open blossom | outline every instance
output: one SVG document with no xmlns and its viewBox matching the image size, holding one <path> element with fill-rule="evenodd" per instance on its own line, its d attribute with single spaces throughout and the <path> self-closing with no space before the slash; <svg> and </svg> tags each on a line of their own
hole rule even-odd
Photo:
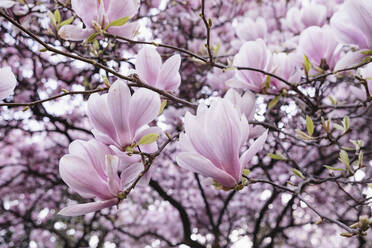
<svg viewBox="0 0 372 248">
<path fill-rule="evenodd" d="M 223 186 L 227 188 L 231 188 L 238 184 L 241 179 L 243 169 L 255 154 L 262 149 L 267 137 L 267 132 L 264 132 L 249 148 L 249 149 L 240 156 L 240 150 L 245 144 L 249 136 L 249 126 L 246 118 L 228 99 L 217 99 L 211 103 L 209 108 L 203 105 L 198 106 L 197 115 L 193 115 L 188 112 L 185 116 L 185 133 L 180 134 L 180 148 L 183 150 L 176 157 L 177 162 L 181 167 L 214 179 Z"/>
<path fill-rule="evenodd" d="M 243 44 L 238 53 L 235 55 L 233 63 L 234 67 L 248 67 L 258 69 L 269 72 L 271 69 L 271 53 L 262 39 L 259 39 L 255 41 L 250 41 Z M 235 78 L 227 82 L 227 85 L 231 87 L 238 88 L 248 89 L 256 92 L 260 92 L 264 87 L 266 75 L 260 72 L 249 70 L 237 70 L 235 73 Z"/>
<path fill-rule="evenodd" d="M 126 83 L 122 80 L 117 80 L 110 88 L 108 93 L 100 95 L 98 93 L 92 94 L 88 100 L 88 107 L 87 114 L 93 126 L 92 132 L 97 140 L 108 145 L 114 150 L 116 155 L 120 157 L 122 162 L 129 164 L 141 160 L 139 155 L 128 156 L 126 153 L 126 148 L 139 140 L 144 136 L 151 133 L 160 133 L 161 129 L 157 127 L 150 127 L 147 125 L 156 118 L 159 112 L 161 103 L 159 95 L 152 91 L 142 88 L 139 89 L 132 95 Z M 156 142 L 152 144 L 139 146 L 143 152 L 154 152 L 157 148 Z"/>
<path fill-rule="evenodd" d="M 333 16 L 330 22 L 333 29 L 335 33 L 337 38 L 342 42 L 346 44 L 351 44 L 359 46 L 360 49 L 372 49 L 372 1 L 368 0 L 347 0 L 342 6 Z"/>
<path fill-rule="evenodd" d="M 58 33 L 60 37 L 67 40 L 80 41 L 88 38 L 92 34 L 98 31 L 103 30 L 112 22 L 121 18 L 128 17 L 130 18 L 137 14 L 139 6 L 137 0 L 72 0 L 71 2 L 72 8 L 85 24 L 86 28 L 82 28 L 75 25 L 68 25 L 62 26 Z M 138 23 L 135 22 L 131 23 L 127 23 L 122 26 L 112 26 L 107 29 L 108 33 L 128 38 L 132 38 L 139 28 Z"/>
<path fill-rule="evenodd" d="M 10 67 L 3 67 L 5 68 L 0 68 L 0 100 L 7 98 L 13 92 L 15 87 L 17 83 L 16 77 L 15 76 L 12 72 Z"/>
<path fill-rule="evenodd" d="M 305 28 L 312 26 L 321 26 L 326 23 L 327 13 L 327 8 L 323 5 L 313 3 L 298 9 L 297 7 L 293 7 L 288 10 L 286 18 L 283 22 L 284 26 L 291 31 L 295 33 L 299 33 Z"/>
<path fill-rule="evenodd" d="M 181 81 L 181 77 L 179 72 L 181 61 L 180 55 L 176 54 L 169 58 L 163 63 L 160 55 L 154 47 L 144 46 L 139 52 L 136 59 L 136 70 L 139 77 L 142 81 L 159 89 L 169 91 L 173 91 L 177 90 L 180 85 Z"/>
<path fill-rule="evenodd" d="M 333 69 L 338 61 L 340 57 L 341 53 L 341 47 L 334 37 L 334 35 L 329 27 L 325 27 L 321 28 L 316 26 L 312 26 L 303 31 L 300 36 L 298 51 L 300 53 L 307 56 L 312 65 L 320 67 L 325 69 L 326 64 L 330 69 Z"/>
<path fill-rule="evenodd" d="M 298 58 L 298 54 L 293 53 L 289 54 L 283 53 L 274 53 L 272 59 L 272 63 L 273 73 L 278 76 L 290 83 L 296 83 L 300 80 L 302 73 L 300 63 L 298 63 L 299 59 Z M 279 91 L 284 88 L 288 89 L 290 86 L 278 79 L 272 77 L 270 83 L 277 91 Z"/>
<path fill-rule="evenodd" d="M 244 19 L 244 21 L 243 22 L 238 24 L 236 28 L 236 33 L 238 37 L 242 40 L 249 41 L 259 39 L 257 38 L 265 39 L 267 35 L 267 25 L 265 19 L 261 17 L 260 17 L 255 21 L 251 20 L 253 19 L 248 18 Z"/>
<path fill-rule="evenodd" d="M 72 189 L 83 197 L 88 198 L 95 198 L 96 201 L 88 203 L 69 206 L 61 210 L 58 214 L 69 216 L 76 216 L 100 210 L 101 209 L 113 206 L 118 204 L 125 189 L 137 178 L 139 174 L 144 168 L 141 163 L 137 163 L 127 168 L 121 172 L 120 177 L 118 175 L 119 159 L 115 156 L 113 156 L 111 151 L 105 145 L 94 140 L 86 141 L 76 140 L 69 145 L 69 154 L 64 155 L 61 159 L 59 165 L 59 169 L 60 175 L 64 182 Z"/>
</svg>

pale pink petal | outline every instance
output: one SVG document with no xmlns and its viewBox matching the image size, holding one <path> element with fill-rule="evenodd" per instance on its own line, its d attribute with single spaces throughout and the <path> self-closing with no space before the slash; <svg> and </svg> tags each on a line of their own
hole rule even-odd
<svg viewBox="0 0 372 248">
<path fill-rule="evenodd" d="M 64 25 L 59 29 L 58 34 L 61 38 L 65 40 L 76 41 L 81 41 L 86 39 L 92 34 L 95 32 L 94 29 L 90 28 L 84 28 L 84 29 L 78 26 L 74 25 Z"/>
<path fill-rule="evenodd" d="M 188 170 L 198 173 L 207 177 L 212 177 L 222 185 L 227 187 L 231 187 L 235 186 L 238 182 L 232 176 L 220 169 L 214 166 L 210 161 L 196 153 L 185 152 L 181 152 L 176 156 L 176 160 L 179 166 Z"/>
<path fill-rule="evenodd" d="M 214 151 L 218 158 L 218 162 L 224 171 L 225 171 L 237 180 L 239 180 L 241 176 L 240 174 L 239 151 L 242 137 L 240 131 L 240 119 L 239 112 L 235 110 L 232 104 L 227 100 L 222 100 L 211 104 L 210 108 L 206 115 L 206 124 L 204 137 L 199 137 L 202 139 L 208 139 Z"/>
<path fill-rule="evenodd" d="M 13 7 L 16 3 L 15 1 L 1 0 L 0 1 L 0 8 L 9 8 Z"/>
<path fill-rule="evenodd" d="M 108 136 L 110 139 L 115 140 L 117 139 L 115 129 L 112 123 L 112 118 L 111 120 L 110 112 L 107 101 L 107 95 L 101 95 L 101 97 L 98 93 L 94 93 L 89 97 L 87 107 L 87 114 L 94 128 L 103 134 Z"/>
<path fill-rule="evenodd" d="M 67 185 L 78 193 L 92 194 L 96 196 L 101 199 L 107 199 L 112 197 L 109 191 L 106 183 L 98 174 L 94 167 L 86 161 L 78 157 L 73 155 L 67 154 L 62 157 L 59 163 L 59 171 L 60 175 L 63 180 Z"/>
<path fill-rule="evenodd" d="M 181 58 L 179 54 L 175 55 L 174 55 L 165 61 L 163 65 L 161 67 L 159 75 L 157 81 L 156 87 L 167 91 L 172 91 L 176 90 L 179 86 L 181 82 L 181 77 L 179 71 L 181 62 Z"/>
<path fill-rule="evenodd" d="M 117 173 L 119 164 L 119 158 L 108 154 L 108 155 L 105 156 L 106 162 L 106 170 L 108 178 L 108 187 L 112 195 L 117 195 L 120 190 L 121 190 L 119 184 L 120 180 Z"/>
<path fill-rule="evenodd" d="M 105 6 L 107 11 L 106 12 L 110 19 L 110 21 L 114 21 L 120 18 L 126 17 L 130 17 L 130 18 L 137 14 L 139 6 L 139 5 L 137 0 L 105 0 Z"/>
<path fill-rule="evenodd" d="M 78 216 L 86 214 L 92 212 L 98 211 L 105 208 L 111 207 L 117 204 L 118 203 L 118 199 L 114 198 L 115 199 L 111 199 L 104 201 L 93 202 L 82 204 L 73 205 L 62 209 L 58 214 L 60 215 L 69 216 Z"/>
<path fill-rule="evenodd" d="M 121 179 L 121 184 L 124 190 L 125 189 L 139 176 L 139 175 L 144 169 L 144 167 L 142 163 L 136 163 L 134 164 L 129 166 L 125 169 L 122 172 L 120 177 Z"/>
<path fill-rule="evenodd" d="M 12 72 L 11 68 L 9 67 L 3 67 L 5 68 L 0 68 L 0 100 L 7 98 L 10 94 L 11 95 L 14 90 L 16 86 L 17 82 L 15 75 Z"/>
<path fill-rule="evenodd" d="M 362 54 L 363 50 L 359 50 L 361 51 L 351 52 L 350 52 L 343 56 L 336 64 L 334 70 L 335 71 L 352 67 L 361 63 L 367 56 L 368 55 Z"/>
<path fill-rule="evenodd" d="M 100 1 L 94 0 L 72 0 L 71 3 L 72 8 L 79 17 L 83 20 L 84 24 L 88 26 L 92 26 L 92 22 L 93 20 L 97 20 L 97 14 L 98 8 L 97 3 Z"/>
<path fill-rule="evenodd" d="M 136 70 L 138 75 L 141 80 L 150 85 L 155 86 L 160 70 L 162 63 L 161 57 L 154 47 L 144 46 L 139 52 L 136 59 Z"/>
<path fill-rule="evenodd" d="M 260 137 L 256 139 L 246 152 L 244 152 L 240 159 L 240 161 L 242 168 L 246 167 L 247 164 L 253 157 L 255 155 L 261 150 L 262 150 L 265 143 L 268 135 L 268 131 L 265 131 Z"/>
<path fill-rule="evenodd" d="M 123 147 L 131 144 L 132 138 L 128 123 L 130 107 L 129 105 L 130 103 L 131 94 L 129 89 L 127 85 L 124 81 L 119 79 L 113 84 L 111 86 L 108 93 L 108 103 L 110 114 L 111 112 L 112 121 L 119 139 L 119 143 L 121 147 Z"/>
<path fill-rule="evenodd" d="M 108 29 L 108 33 L 122 37 L 130 39 L 132 39 L 138 31 L 140 27 L 139 23 L 137 22 L 133 22 L 131 23 L 127 23 L 122 26 L 115 26 L 111 27 Z M 121 41 L 119 38 L 118 41 Z"/>
<path fill-rule="evenodd" d="M 133 139 L 138 129 L 154 120 L 158 115 L 160 108 L 161 103 L 160 96 L 156 93 L 150 90 L 144 88 L 140 88 L 133 94 L 130 103 L 129 115 L 128 116 L 129 126 Z"/>
</svg>

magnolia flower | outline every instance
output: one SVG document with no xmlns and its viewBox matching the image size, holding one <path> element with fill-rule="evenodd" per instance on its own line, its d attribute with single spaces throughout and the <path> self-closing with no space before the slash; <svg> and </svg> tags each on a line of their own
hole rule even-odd
<svg viewBox="0 0 372 248">
<path fill-rule="evenodd" d="M 144 46 L 139 52 L 136 59 L 136 70 L 139 77 L 145 83 L 155 87 L 162 90 L 171 91 L 175 91 L 179 86 L 181 82 L 181 77 L 179 71 L 181 60 L 180 54 L 174 55 L 166 60 L 162 65 L 161 57 L 154 47 Z"/>
<path fill-rule="evenodd" d="M 372 95 L 372 64 L 370 63 L 363 68 L 359 68 L 358 72 L 359 70 L 360 77 L 367 81 L 368 92 L 371 97 Z M 354 95 L 356 95 L 356 97 L 362 100 L 365 100 L 367 95 L 366 92 L 365 87 L 357 88 L 359 87 L 351 86 L 351 90 Z"/>
<path fill-rule="evenodd" d="M 0 100 L 7 98 L 14 90 L 17 82 L 15 75 L 12 72 L 10 67 L 3 67 L 5 68 L 0 68 Z"/>
<path fill-rule="evenodd" d="M 343 43 L 348 44 L 358 45 L 362 49 L 372 49 L 372 1 L 368 0 L 347 0 L 341 7 L 333 16 L 330 22 L 333 29 L 335 33 L 337 38 Z"/>
<path fill-rule="evenodd" d="M 340 57 L 341 53 L 341 47 L 334 37 L 334 36 L 330 28 L 326 27 L 321 28 L 316 26 L 312 26 L 303 31 L 300 36 L 299 43 L 298 51 L 302 54 L 307 56 L 312 65 L 320 67 L 323 69 L 329 69 L 328 68 L 333 69 Z"/>
<path fill-rule="evenodd" d="M 151 133 L 160 133 L 161 129 L 157 127 L 149 127 L 147 124 L 153 121 L 157 116 L 160 110 L 161 101 L 159 95 L 152 91 L 143 88 L 139 89 L 132 95 L 126 83 L 121 80 L 117 80 L 110 88 L 108 93 L 100 95 L 98 93 L 92 94 L 88 100 L 88 107 L 87 114 L 93 126 L 92 132 L 97 140 L 105 144 L 109 145 L 112 150 L 114 150 L 115 154 L 121 158 L 123 163 L 130 164 L 140 160 L 140 155 L 128 156 L 125 149 L 137 142 L 144 136 Z M 156 142 L 151 144 L 140 146 L 142 152 L 155 152 L 157 148 Z"/>
<path fill-rule="evenodd" d="M 234 58 L 233 65 L 237 67 L 249 67 L 262 70 L 267 72 L 271 70 L 271 53 L 266 46 L 264 41 L 261 39 L 254 41 L 250 41 L 243 44 L 238 53 Z M 229 80 L 227 83 L 228 86 L 236 88 L 240 88 L 247 89 L 251 90 L 255 92 L 260 92 L 264 87 L 266 75 L 260 72 L 249 70 L 237 70 L 235 74 L 235 79 Z"/>
<path fill-rule="evenodd" d="M 267 33 L 267 25 L 265 19 L 261 17 L 260 17 L 255 21 L 251 20 L 253 19 L 247 18 L 241 23 L 236 27 L 236 33 L 238 37 L 242 40 L 248 41 L 255 40 L 259 38 L 264 39 L 266 39 Z"/>
<path fill-rule="evenodd" d="M 327 13 L 327 8 L 319 4 L 313 3 L 308 5 L 301 8 L 301 10 L 296 7 L 293 7 L 288 10 L 286 18 L 283 22 L 287 29 L 295 33 L 299 33 L 304 29 L 311 26 L 321 26 L 326 23 Z"/>
<path fill-rule="evenodd" d="M 72 8 L 85 24 L 86 28 L 82 28 L 75 25 L 68 25 L 62 26 L 58 33 L 60 37 L 67 40 L 80 41 L 88 38 L 92 34 L 107 29 L 106 31 L 111 34 L 128 38 L 132 38 L 138 29 L 138 23 L 127 23 L 121 26 L 111 26 L 107 28 L 109 24 L 115 21 L 126 17 L 130 18 L 137 14 L 139 6 L 137 0 L 72 0 L 71 2 Z"/>
<path fill-rule="evenodd" d="M 64 182 L 72 189 L 83 197 L 88 198 L 97 198 L 94 202 L 69 206 L 61 210 L 58 214 L 69 216 L 77 216 L 96 211 L 116 205 L 124 198 L 124 192 L 139 175 L 144 168 L 141 163 L 137 163 L 127 168 L 121 172 L 120 177 L 118 175 L 119 159 L 111 153 L 108 147 L 94 140 L 86 141 L 76 140 L 69 145 L 69 154 L 64 155 L 60 160 L 59 165 L 59 169 L 60 175 Z"/>
<path fill-rule="evenodd" d="M 247 90 L 242 96 L 239 92 L 234 89 L 229 89 L 226 93 L 224 97 L 224 99 L 226 99 L 230 101 L 234 106 L 236 108 L 240 111 L 241 114 L 244 114 L 247 120 L 250 121 L 254 120 L 254 116 L 256 109 L 256 95 L 251 92 Z M 256 126 L 250 125 L 249 137 L 251 138 L 255 138 L 262 134 L 265 130 L 261 125 Z"/>
<path fill-rule="evenodd" d="M 243 169 L 255 154 L 262 149 L 267 137 L 267 132 L 261 135 L 249 148 L 249 149 L 240 156 L 240 151 L 248 139 L 249 135 L 249 126 L 246 117 L 226 99 L 217 99 L 211 103 L 209 109 L 202 104 L 198 107 L 196 116 L 186 112 L 184 124 L 185 128 L 185 133 L 181 133 L 179 145 L 182 150 L 176 157 L 178 165 L 184 168 L 200 174 L 214 179 L 223 186 L 227 188 L 232 188 L 240 182 Z"/>
<path fill-rule="evenodd" d="M 300 80 L 302 73 L 298 62 L 298 58 L 297 54 L 291 53 L 292 54 L 280 53 L 274 53 L 272 59 L 272 63 L 273 73 L 283 79 L 290 83 L 296 83 Z M 290 87 L 286 84 L 278 79 L 272 77 L 270 81 L 271 85 L 278 91 L 284 88 L 287 89 Z"/>
</svg>

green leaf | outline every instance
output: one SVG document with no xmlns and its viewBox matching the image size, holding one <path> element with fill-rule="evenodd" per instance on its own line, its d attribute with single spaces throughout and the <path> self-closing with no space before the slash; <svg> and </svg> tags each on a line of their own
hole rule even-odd
<svg viewBox="0 0 372 248">
<path fill-rule="evenodd" d="M 337 171 L 345 171 L 345 169 L 341 168 L 337 168 L 326 165 L 323 165 L 324 167 L 330 170 Z"/>
<path fill-rule="evenodd" d="M 154 142 L 159 138 L 159 134 L 155 133 L 151 133 L 149 134 L 148 134 L 142 137 L 137 144 L 137 145 L 141 145 L 150 144 Z"/>
<path fill-rule="evenodd" d="M 248 176 L 250 174 L 250 170 L 248 169 L 243 169 L 242 173 L 244 176 Z"/>
<path fill-rule="evenodd" d="M 97 37 L 98 33 L 94 33 L 92 34 L 88 37 L 87 42 L 89 43 L 93 42 L 96 37 Z"/>
<path fill-rule="evenodd" d="M 349 157 L 347 152 L 343 150 L 341 150 L 339 154 L 339 159 L 346 167 L 349 172 L 352 173 L 352 170 L 351 169 Z"/>
<path fill-rule="evenodd" d="M 303 61 L 304 69 L 307 76 L 308 74 L 308 73 L 312 67 L 312 66 L 307 56 L 305 54 L 304 57 L 304 63 Z"/>
<path fill-rule="evenodd" d="M 350 118 L 347 116 L 346 115 L 343 119 L 344 132 L 347 132 L 349 130 L 350 126 Z"/>
<path fill-rule="evenodd" d="M 363 151 L 360 151 L 358 157 L 358 163 L 359 167 L 362 167 L 363 165 L 363 161 L 364 155 Z"/>
<path fill-rule="evenodd" d="M 265 85 L 265 89 L 268 89 L 270 86 L 271 76 L 267 75 L 269 76 L 266 76 L 265 84 L 263 85 Z"/>
<path fill-rule="evenodd" d="M 312 137 L 312 135 L 314 131 L 314 125 L 312 120 L 310 116 L 306 115 L 306 125 L 307 131 L 310 137 L 311 135 Z"/>
<path fill-rule="evenodd" d="M 366 51 L 362 51 L 361 54 L 366 55 L 372 55 L 372 50 L 368 50 Z"/>
<path fill-rule="evenodd" d="M 56 21 L 57 24 L 61 22 L 61 17 L 60 13 L 58 9 L 56 9 L 54 13 L 54 17 Z"/>
<path fill-rule="evenodd" d="M 160 107 L 160 110 L 158 114 L 159 117 L 163 112 L 167 104 L 167 100 L 165 98 L 164 101 L 163 99 Z"/>
<path fill-rule="evenodd" d="M 271 158 L 275 160 L 287 160 L 287 158 L 282 154 L 278 152 L 277 153 L 277 154 L 268 153 L 267 155 Z"/>
<path fill-rule="evenodd" d="M 272 99 L 268 105 L 268 109 L 270 109 L 274 107 L 279 101 L 281 97 L 281 95 L 276 96 L 274 99 Z"/>
<path fill-rule="evenodd" d="M 113 21 L 106 26 L 104 30 L 106 31 L 107 30 L 111 27 L 114 26 L 122 26 L 128 22 L 130 18 L 129 16 L 125 16 L 127 17 L 120 18 L 116 20 Z"/>
<path fill-rule="evenodd" d="M 341 131 L 344 131 L 344 127 L 336 123 L 334 123 L 333 126 L 337 129 Z"/>
<path fill-rule="evenodd" d="M 336 105 L 337 103 L 337 101 L 331 96 L 327 97 L 330 99 L 332 105 Z"/>
<path fill-rule="evenodd" d="M 294 168 L 293 167 L 292 171 L 294 175 L 302 179 L 305 179 L 305 177 L 302 173 L 302 172 Z"/>
<path fill-rule="evenodd" d="M 74 17 L 70 17 L 69 19 L 62 21 L 59 25 L 61 26 L 68 25 L 72 23 L 74 19 Z"/>
<path fill-rule="evenodd" d="M 296 129 L 297 134 L 296 137 L 304 140 L 312 140 L 315 139 L 304 132 L 298 129 Z"/>
</svg>

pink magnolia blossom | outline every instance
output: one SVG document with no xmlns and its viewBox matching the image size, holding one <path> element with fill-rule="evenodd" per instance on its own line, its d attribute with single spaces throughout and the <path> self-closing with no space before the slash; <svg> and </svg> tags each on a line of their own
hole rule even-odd
<svg viewBox="0 0 372 248">
<path fill-rule="evenodd" d="M 257 38 L 265 39 L 267 35 L 267 26 L 266 22 L 264 18 L 260 17 L 255 21 L 249 18 L 244 19 L 244 20 L 241 24 L 240 22 L 236 28 L 236 33 L 238 37 L 242 40 L 249 41 L 259 39 Z"/>
<path fill-rule="evenodd" d="M 209 108 L 203 105 L 198 106 L 197 115 L 193 115 L 188 112 L 185 116 L 185 133 L 180 134 L 180 148 L 183 150 L 177 155 L 176 159 L 179 166 L 192 171 L 214 179 L 226 188 L 231 188 L 238 184 L 241 179 L 243 169 L 256 153 L 262 149 L 267 137 L 267 132 L 261 135 L 249 148 L 249 149 L 240 156 L 240 150 L 245 144 L 249 136 L 249 126 L 246 118 L 228 99 L 217 99 L 211 103 Z"/>
<path fill-rule="evenodd" d="M 254 41 L 250 41 L 243 44 L 238 53 L 235 55 L 233 63 L 234 67 L 248 67 L 262 70 L 267 72 L 271 70 L 271 58 L 272 56 L 270 50 L 266 46 L 265 42 L 261 39 Z M 255 92 L 259 92 L 263 89 L 265 81 L 266 75 L 260 72 L 256 72 L 251 70 L 237 70 L 235 74 L 235 78 L 226 82 L 229 87 L 248 89 Z"/>
<path fill-rule="evenodd" d="M 330 69 L 334 68 L 341 55 L 341 47 L 334 37 L 331 29 L 327 27 L 320 28 L 316 26 L 312 26 L 303 31 L 300 36 L 298 51 L 302 54 L 307 56 L 312 64 L 312 65 L 320 67 L 325 61 Z"/>
<path fill-rule="evenodd" d="M 169 91 L 173 91 L 177 90 L 180 85 L 181 81 L 181 77 L 179 72 L 181 61 L 180 55 L 176 54 L 169 58 L 163 63 L 160 55 L 154 47 L 146 46 L 139 51 L 136 60 L 136 70 L 139 77 L 142 81 L 159 89 Z"/>
<path fill-rule="evenodd" d="M 316 3 L 312 3 L 300 9 L 293 7 L 288 10 L 286 18 L 283 22 L 284 26 L 289 30 L 295 33 L 299 33 L 304 29 L 310 26 L 321 26 L 326 23 L 327 14 L 327 10 L 325 6 Z"/>
<path fill-rule="evenodd" d="M 293 53 L 289 54 L 283 53 L 275 53 L 273 54 L 272 63 L 273 73 L 278 76 L 290 83 L 295 83 L 299 82 L 300 79 L 302 74 L 298 61 L 298 55 Z M 273 87 L 278 91 L 282 89 L 288 89 L 289 85 L 286 84 L 278 79 L 272 77 L 270 82 Z"/>
<path fill-rule="evenodd" d="M 141 88 L 137 90 L 132 96 L 126 83 L 121 80 L 117 80 L 110 88 L 108 93 L 101 95 L 97 94 L 92 94 L 88 100 L 88 105 L 87 114 L 93 126 L 92 132 L 99 141 L 110 146 L 115 152 L 115 154 L 121 158 L 123 162 L 130 164 L 140 160 L 140 155 L 127 156 L 126 152 L 126 147 L 138 141 L 144 136 L 150 133 L 160 133 L 161 129 L 157 127 L 150 127 L 147 125 L 156 118 L 160 110 L 161 101 L 158 94 L 147 89 Z M 142 145 L 141 150 L 145 152 L 154 152 L 157 148 L 156 143 L 146 145 Z"/>
<path fill-rule="evenodd" d="M 82 28 L 75 25 L 68 25 L 62 26 L 58 33 L 60 37 L 67 40 L 78 41 L 84 40 L 97 31 L 103 30 L 112 22 L 121 18 L 128 17 L 130 18 L 137 14 L 139 6 L 138 2 L 135 0 L 72 0 L 71 2 L 72 8 L 83 21 L 87 28 Z M 134 22 L 135 23 L 127 23 L 122 26 L 112 26 L 107 29 L 108 33 L 128 38 L 132 38 L 139 28 L 138 23 Z"/>
<path fill-rule="evenodd" d="M 10 94 L 11 95 L 14 90 L 17 83 L 16 77 L 15 76 L 12 72 L 10 67 L 2 67 L 4 68 L 0 68 L 0 100 L 7 98 Z"/>
<path fill-rule="evenodd" d="M 82 196 L 86 198 L 96 198 L 96 201 L 88 203 L 69 206 L 61 210 L 58 214 L 69 216 L 76 216 L 100 210 L 104 208 L 110 207 L 118 204 L 122 193 L 136 178 L 143 169 L 143 165 L 139 163 L 133 165 L 122 171 L 119 178 L 118 173 L 119 161 L 118 157 L 114 156 L 107 146 L 94 140 L 86 141 L 76 140 L 69 145 L 69 154 L 64 155 L 61 159 L 59 165 L 59 169 L 60 175 L 63 180 L 69 187 Z"/>
<path fill-rule="evenodd" d="M 332 27 L 335 32 L 337 38 L 342 42 L 346 44 L 351 44 L 359 46 L 359 48 L 364 49 L 372 49 L 372 1 L 368 0 L 347 0 L 342 6 L 333 16 L 330 22 Z"/>
</svg>

